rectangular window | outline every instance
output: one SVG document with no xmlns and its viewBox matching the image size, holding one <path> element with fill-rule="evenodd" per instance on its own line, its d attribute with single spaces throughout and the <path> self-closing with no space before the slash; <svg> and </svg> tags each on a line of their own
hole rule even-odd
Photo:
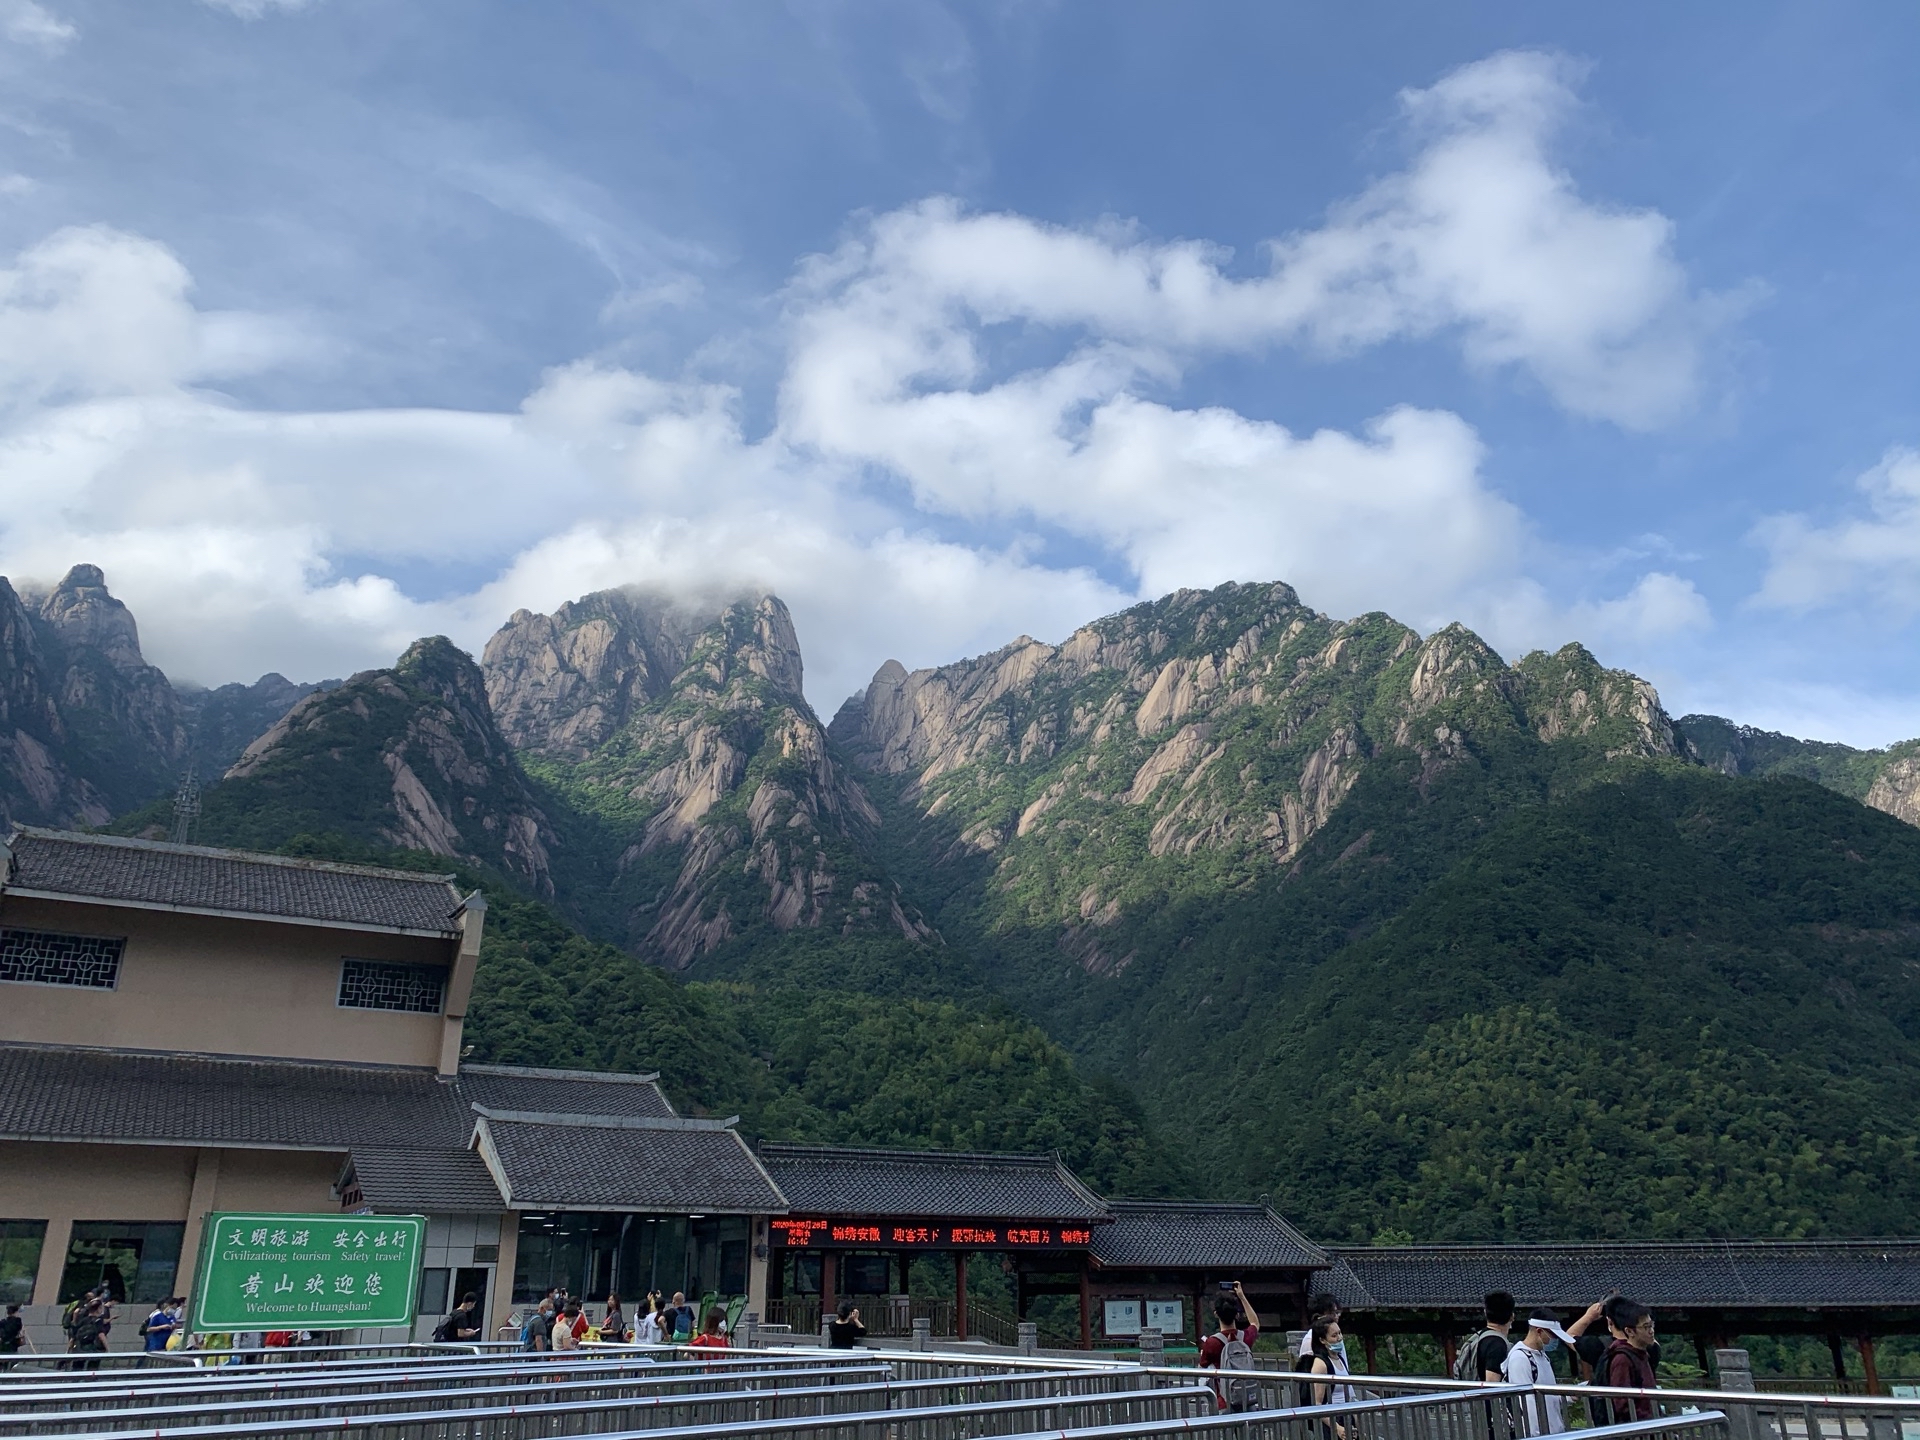
<svg viewBox="0 0 1920 1440">
<path fill-rule="evenodd" d="M 423 1268 L 420 1295 L 417 1311 L 422 1316 L 444 1315 L 447 1311 L 452 1269 L 441 1267 Z"/>
<path fill-rule="evenodd" d="M 31 1302 L 47 1227 L 46 1220 L 0 1220 L 0 1304 L 26 1304 Z"/>
<path fill-rule="evenodd" d="M 62 1304 L 80 1297 L 96 1285 L 106 1283 L 112 1301 L 145 1304 L 171 1296 L 185 1228 L 180 1222 L 75 1221 L 73 1226 L 58 1298 Z"/>
<path fill-rule="evenodd" d="M 0 981 L 111 990 L 115 988 L 125 944 L 124 938 L 86 936 L 0 927 Z"/>
<path fill-rule="evenodd" d="M 343 960 L 338 1000 L 340 1007 L 432 1014 L 441 1012 L 447 972 L 440 967 L 369 961 L 350 958 Z"/>
</svg>

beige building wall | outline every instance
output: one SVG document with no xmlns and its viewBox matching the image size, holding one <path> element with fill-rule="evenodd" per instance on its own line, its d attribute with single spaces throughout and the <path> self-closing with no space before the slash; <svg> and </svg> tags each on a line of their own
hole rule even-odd
<svg viewBox="0 0 1920 1440">
<path fill-rule="evenodd" d="M 0 895 L 0 925 L 127 939 L 117 988 L 111 991 L 29 984 L 0 984 L 0 1041 L 436 1067 L 441 1063 L 446 1031 L 459 1032 L 440 1016 L 348 1008 L 337 1005 L 342 958 L 452 966 L 459 940 L 382 934 L 325 927 L 181 914 Z"/>
<path fill-rule="evenodd" d="M 346 1157 L 340 1153 L 38 1142 L 0 1141 L 0 1218 L 48 1221 L 32 1303 L 22 1310 L 39 1349 L 63 1349 L 58 1292 L 74 1221 L 184 1221 L 186 1228 L 173 1290 L 190 1294 L 203 1218 L 213 1211 L 252 1209 L 323 1214 L 340 1212 L 332 1187 Z M 145 1307 L 123 1305 L 112 1338 L 113 1349 L 139 1348 L 138 1328 Z"/>
</svg>

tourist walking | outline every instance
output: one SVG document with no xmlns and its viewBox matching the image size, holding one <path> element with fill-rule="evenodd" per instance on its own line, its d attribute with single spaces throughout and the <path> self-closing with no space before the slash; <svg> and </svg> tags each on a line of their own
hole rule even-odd
<svg viewBox="0 0 1920 1440">
<path fill-rule="evenodd" d="M 1652 1313 L 1645 1305 L 1623 1298 L 1614 1301 L 1607 1317 L 1613 1338 L 1603 1355 L 1594 1380 L 1606 1388 L 1652 1391 L 1657 1385 L 1655 1363 L 1648 1352 L 1654 1347 L 1656 1330 Z M 1655 1419 L 1655 1404 L 1650 1394 L 1628 1398 L 1616 1398 L 1610 1402 L 1611 1423 L 1619 1424 Z"/>
<path fill-rule="evenodd" d="M 602 1340 L 624 1342 L 628 1337 L 627 1324 L 618 1296 L 610 1293 L 607 1298 L 606 1309 L 600 1327 Z"/>
<path fill-rule="evenodd" d="M 580 1336 L 584 1331 L 584 1325 L 575 1326 L 582 1319 L 579 1302 L 570 1299 L 554 1322 L 551 1331 L 551 1348 L 555 1351 L 577 1351 L 580 1347 Z"/>
<path fill-rule="evenodd" d="M 184 1301 L 173 1296 L 159 1302 L 143 1322 L 139 1332 L 144 1342 L 144 1351 L 149 1355 L 167 1350 L 170 1341 L 178 1327 L 181 1310 L 175 1306 L 183 1307 Z M 140 1363 L 144 1366 L 147 1362 L 144 1356 Z"/>
<path fill-rule="evenodd" d="M 719 1306 L 712 1306 L 706 1312 L 701 1333 L 691 1340 L 692 1346 L 704 1348 L 730 1348 L 730 1341 L 725 1332 L 725 1313 Z"/>
<path fill-rule="evenodd" d="M 17 1304 L 7 1304 L 4 1318 L 0 1318 L 0 1370 L 11 1369 L 24 1343 L 31 1353 L 33 1347 L 26 1336 L 25 1324 L 20 1315 L 21 1306 Z"/>
<path fill-rule="evenodd" d="M 462 1298 L 460 1303 L 445 1319 L 433 1334 L 435 1342 L 448 1343 L 474 1339 L 479 1335 L 482 1323 L 478 1314 L 479 1302 L 477 1292 L 467 1292 Z"/>
<path fill-rule="evenodd" d="M 861 1321 L 860 1312 L 849 1299 L 842 1299 L 837 1306 L 836 1318 L 828 1322 L 828 1349 L 851 1349 L 867 1335 L 867 1329 Z"/>
<path fill-rule="evenodd" d="M 683 1292 L 675 1291 L 668 1313 L 671 1322 L 670 1335 L 674 1343 L 686 1343 L 692 1339 L 696 1323 L 696 1315 L 693 1307 L 688 1303 Z"/>
<path fill-rule="evenodd" d="M 1293 1367 L 1296 1373 L 1318 1376 L 1343 1377 L 1349 1374 L 1345 1351 L 1344 1336 L 1338 1320 L 1323 1314 L 1310 1325 L 1306 1338 L 1307 1354 L 1296 1356 Z M 1304 1406 L 1345 1405 L 1353 1400 L 1352 1388 L 1346 1384 L 1315 1383 L 1302 1385 L 1300 1403 Z M 1332 1429 L 1339 1435 L 1344 1436 L 1344 1427 L 1335 1421 Z"/>
<path fill-rule="evenodd" d="M 1244 1411 L 1259 1408 L 1259 1385 L 1254 1379 L 1227 1379 L 1226 1371 L 1253 1371 L 1252 1347 L 1259 1334 L 1259 1317 L 1247 1297 L 1240 1281 L 1234 1281 L 1231 1296 L 1222 1295 L 1214 1304 L 1218 1330 L 1203 1341 L 1197 1362 L 1200 1368 L 1213 1368 L 1222 1376 L 1216 1383 L 1216 1393 L 1221 1409 Z"/>
<path fill-rule="evenodd" d="M 668 1338 L 661 1298 L 657 1292 L 649 1292 L 641 1307 L 635 1333 L 637 1343 L 655 1345 L 667 1343 Z"/>
<path fill-rule="evenodd" d="M 1514 1298 L 1510 1293 L 1498 1291 L 1485 1294 L 1483 1301 L 1483 1326 L 1468 1338 L 1457 1354 L 1454 1365 L 1454 1378 L 1492 1383 L 1504 1383 L 1504 1366 L 1510 1346 L 1509 1336 L 1515 1308 Z"/>
<path fill-rule="evenodd" d="M 523 1321 L 520 1338 L 521 1348 L 527 1351 L 545 1351 L 549 1346 L 553 1315 L 550 1299 L 544 1298 L 537 1302 Z"/>
<path fill-rule="evenodd" d="M 1538 1387 L 1554 1385 L 1557 1381 L 1550 1353 L 1563 1342 L 1571 1349 L 1578 1339 L 1564 1328 L 1551 1310 L 1535 1309 L 1528 1315 L 1526 1332 L 1517 1343 L 1511 1346 L 1503 1364 L 1503 1377 L 1508 1384 Z M 1523 1433 L 1533 1435 L 1559 1433 L 1568 1429 L 1564 1416 L 1565 1400 L 1561 1395 L 1535 1395 L 1525 1397 L 1520 1408 L 1519 1427 Z"/>
</svg>

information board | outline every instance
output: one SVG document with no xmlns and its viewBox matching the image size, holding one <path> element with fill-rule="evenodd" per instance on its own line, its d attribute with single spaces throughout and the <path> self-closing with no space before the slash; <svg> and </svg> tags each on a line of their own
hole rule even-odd
<svg viewBox="0 0 1920 1440">
<path fill-rule="evenodd" d="M 208 1216 L 189 1325 L 199 1332 L 344 1329 L 411 1325 L 425 1221 L 422 1217 L 224 1212 Z"/>
<path fill-rule="evenodd" d="M 787 1216 L 768 1221 L 774 1247 L 822 1249 L 833 1248 L 1029 1250 L 1086 1248 L 1092 1244 L 1092 1230 L 1085 1225 L 1063 1225 L 1048 1221 L 1021 1221 L 973 1220 L 955 1223 L 918 1217 L 848 1220 Z"/>
</svg>

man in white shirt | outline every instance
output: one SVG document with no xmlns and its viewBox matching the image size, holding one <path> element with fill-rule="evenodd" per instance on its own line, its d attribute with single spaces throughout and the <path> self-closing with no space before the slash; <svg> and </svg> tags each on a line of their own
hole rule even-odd
<svg viewBox="0 0 1920 1440">
<path fill-rule="evenodd" d="M 1571 1351 L 1575 1341 L 1553 1313 L 1542 1308 L 1529 1313 L 1525 1336 L 1510 1349 L 1503 1366 L 1503 1377 L 1508 1384 L 1531 1386 L 1552 1385 L 1557 1383 L 1549 1351 L 1558 1343 L 1565 1343 Z M 1531 1435 L 1560 1433 L 1567 1429 L 1564 1413 L 1565 1397 L 1555 1394 L 1534 1394 L 1520 1398 L 1520 1432 Z"/>
</svg>

